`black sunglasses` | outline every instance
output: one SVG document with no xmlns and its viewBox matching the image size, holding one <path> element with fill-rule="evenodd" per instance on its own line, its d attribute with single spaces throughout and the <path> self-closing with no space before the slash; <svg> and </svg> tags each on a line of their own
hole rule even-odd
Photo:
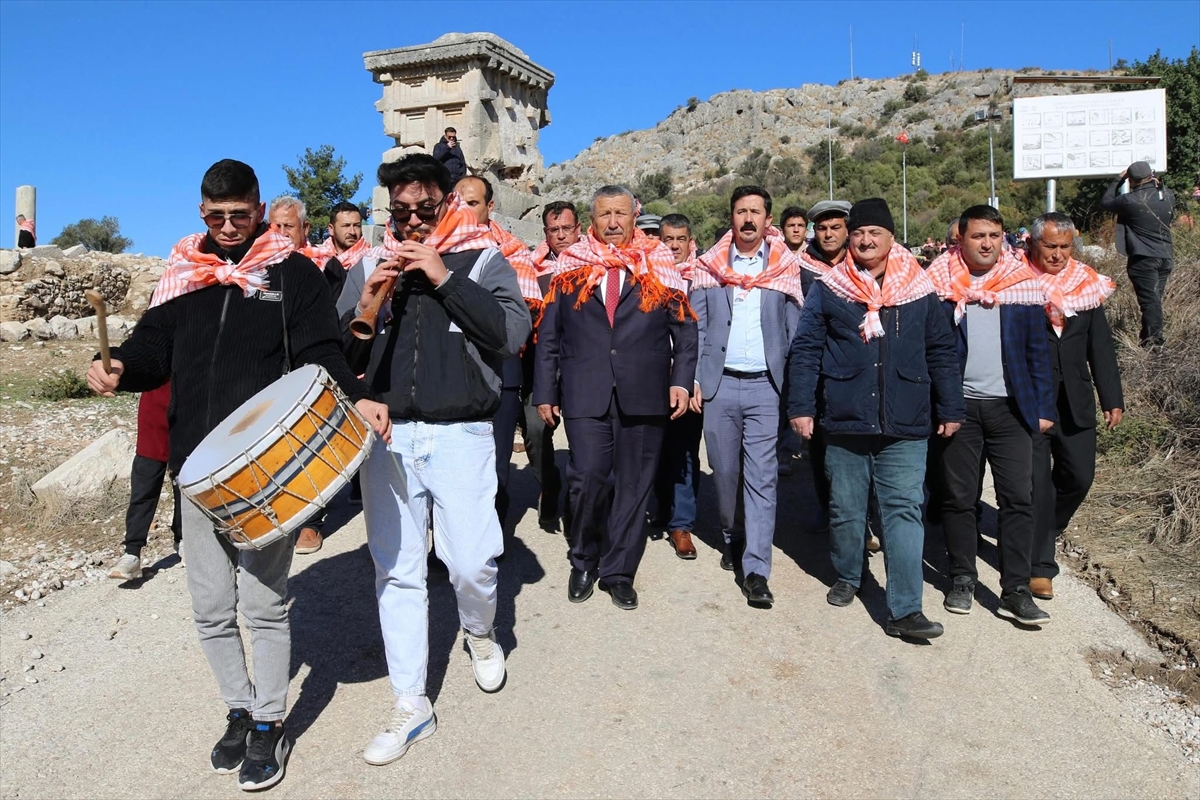
<svg viewBox="0 0 1200 800">
<path fill-rule="evenodd" d="M 202 216 L 202 218 L 206 225 L 211 228 L 218 228 L 223 227 L 226 221 L 231 222 L 235 228 L 240 229 L 248 228 L 252 224 L 254 217 L 253 213 L 244 212 L 237 212 L 230 214 L 226 214 L 219 212 L 213 212 Z"/>
</svg>

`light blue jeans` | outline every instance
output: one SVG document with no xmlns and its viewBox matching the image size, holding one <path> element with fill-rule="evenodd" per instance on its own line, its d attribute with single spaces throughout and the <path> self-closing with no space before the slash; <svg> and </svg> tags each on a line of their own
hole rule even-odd
<svg viewBox="0 0 1200 800">
<path fill-rule="evenodd" d="M 368 545 L 376 567 L 376 587 L 382 632 L 392 688 L 397 697 L 423 696 L 426 691 L 428 652 L 427 536 L 431 509 L 436 553 L 447 567 L 455 594 L 462 628 L 480 636 L 492 631 L 497 601 L 497 567 L 494 559 L 503 552 L 502 532 L 494 505 L 496 491 L 495 446 L 491 421 L 440 423 L 394 421 L 391 446 L 377 440 L 360 472 Z"/>
</svg>

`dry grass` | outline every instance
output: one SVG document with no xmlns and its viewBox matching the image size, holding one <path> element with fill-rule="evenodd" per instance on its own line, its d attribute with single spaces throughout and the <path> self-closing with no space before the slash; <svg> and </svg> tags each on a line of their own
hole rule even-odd
<svg viewBox="0 0 1200 800">
<path fill-rule="evenodd" d="M 1099 444 L 1101 455 L 1114 468 L 1098 477 L 1097 492 L 1115 506 L 1146 517 L 1146 537 L 1162 543 L 1193 548 L 1200 546 L 1200 346 L 1200 230 L 1175 231 L 1175 269 L 1169 280 L 1164 300 L 1166 346 L 1161 352 L 1147 353 L 1137 346 L 1141 315 L 1121 260 L 1113 259 L 1095 266 L 1118 281 L 1118 291 L 1105 305 L 1116 336 L 1126 403 L 1126 418 L 1115 431 L 1102 433 Z"/>
</svg>

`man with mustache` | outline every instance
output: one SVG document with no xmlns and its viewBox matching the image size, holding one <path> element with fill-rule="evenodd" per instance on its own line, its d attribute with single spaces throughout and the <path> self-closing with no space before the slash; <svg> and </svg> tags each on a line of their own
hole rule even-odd
<svg viewBox="0 0 1200 800">
<path fill-rule="evenodd" d="M 914 257 L 894 240 L 894 221 L 885 201 L 877 198 L 856 202 L 849 214 L 851 250 L 844 261 L 821 277 L 809 295 L 791 351 L 789 415 L 793 428 L 806 439 L 812 436 L 820 412 L 819 426 L 826 429 L 828 476 L 832 485 L 831 556 L 838 578 L 826 597 L 831 606 L 848 606 L 860 589 L 864 552 L 863 535 L 873 490 L 881 510 L 887 578 L 888 635 L 922 639 L 940 637 L 943 626 L 927 619 L 922 611 L 924 529 L 920 512 L 927 442 L 934 429 L 942 438 L 954 435 L 965 413 L 952 332 L 943 314 L 934 287 Z M 817 411 L 818 381 L 823 378 L 824 409 Z"/>
<path fill-rule="evenodd" d="M 927 270 L 955 331 L 966 402 L 966 419 L 954 438 L 936 442 L 941 470 L 942 519 L 950 561 L 952 585 L 943 606 L 954 614 L 970 614 L 977 575 L 978 530 L 976 506 L 980 496 L 982 460 L 985 456 L 992 469 L 999 511 L 1001 591 L 999 615 L 1030 627 L 1048 623 L 1049 615 L 1034 603 L 1029 587 L 1035 521 L 1032 495 L 1033 437 L 1049 431 L 1056 421 L 1052 374 L 1042 308 L 1045 298 L 1035 273 L 1019 256 L 1004 247 L 1003 218 L 993 206 L 977 205 L 964 210 L 959 223 L 960 245 L 937 258 Z"/>
<path fill-rule="evenodd" d="M 636 609 L 639 601 L 633 583 L 645 547 L 644 514 L 661 451 L 668 416 L 676 419 L 688 410 L 688 391 L 695 374 L 696 327 L 685 293 L 685 285 L 669 248 L 635 228 L 635 197 L 622 186 L 603 186 L 592 195 L 591 226 L 586 237 L 561 254 L 538 332 L 534 401 L 544 422 L 553 427 L 562 417 L 571 446 L 568 474 L 570 559 L 572 568 L 568 583 L 568 600 L 581 603 L 589 598 L 597 581 L 619 609 Z"/>
<path fill-rule="evenodd" d="M 803 302 L 799 263 L 772 222 L 770 193 L 760 187 L 747 185 L 735 188 L 730 201 L 731 230 L 697 261 L 690 297 L 698 319 L 700 351 L 696 390 L 697 406 L 704 406 L 704 437 L 713 475 L 725 545 L 722 568 L 741 571 L 742 591 L 751 606 L 769 608 L 774 601 L 768 584 L 775 527 L 778 460 L 777 445 L 788 351 Z M 736 518 L 739 489 L 743 498 L 744 526 Z"/>
<path fill-rule="evenodd" d="M 1047 299 L 1045 328 L 1053 366 L 1055 399 L 1060 421 L 1047 433 L 1034 436 L 1034 497 L 1036 521 L 1030 588 L 1035 599 L 1053 599 L 1052 579 L 1057 575 L 1056 542 L 1086 497 L 1094 479 L 1097 431 L 1096 406 L 1093 384 L 1098 393 L 1106 428 L 1112 430 L 1122 419 L 1124 401 L 1116 352 L 1103 304 L 1115 289 L 1113 281 L 1071 257 L 1076 233 L 1072 218 L 1060 212 L 1049 212 L 1036 218 L 1031 225 L 1029 258 Z"/>
</svg>

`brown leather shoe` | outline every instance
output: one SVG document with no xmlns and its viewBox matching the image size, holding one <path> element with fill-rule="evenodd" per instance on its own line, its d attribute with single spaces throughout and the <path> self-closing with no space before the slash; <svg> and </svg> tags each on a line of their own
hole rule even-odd
<svg viewBox="0 0 1200 800">
<path fill-rule="evenodd" d="M 1031 577 L 1029 584 L 1029 589 L 1034 598 L 1045 600 L 1051 600 L 1054 596 L 1051 578 L 1035 577 Z"/>
<path fill-rule="evenodd" d="M 691 539 L 691 532 L 683 530 L 673 530 L 668 533 L 670 541 L 675 550 L 677 556 L 682 559 L 691 560 L 697 558 L 697 552 Z"/>
<path fill-rule="evenodd" d="M 305 527 L 301 529 L 296 541 L 294 552 L 298 554 L 309 554 L 314 553 L 320 550 L 323 544 L 323 539 L 320 532 L 310 527 Z"/>
</svg>

